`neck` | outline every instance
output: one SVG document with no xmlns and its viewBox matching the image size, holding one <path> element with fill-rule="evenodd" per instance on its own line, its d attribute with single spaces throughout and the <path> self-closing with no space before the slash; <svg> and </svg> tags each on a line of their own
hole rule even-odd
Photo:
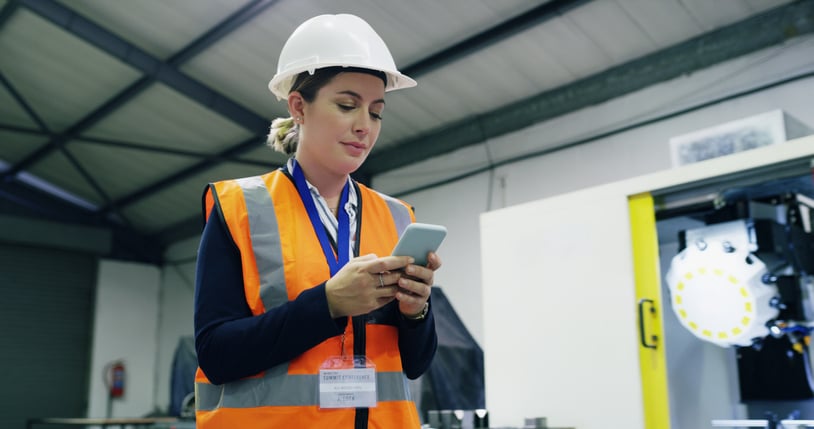
<svg viewBox="0 0 814 429">
<path fill-rule="evenodd" d="M 345 174 L 339 175 L 327 170 L 316 167 L 311 167 L 297 158 L 297 161 L 307 181 L 317 188 L 320 194 L 327 202 L 329 206 L 333 211 L 337 208 L 342 191 L 349 177 Z"/>
</svg>

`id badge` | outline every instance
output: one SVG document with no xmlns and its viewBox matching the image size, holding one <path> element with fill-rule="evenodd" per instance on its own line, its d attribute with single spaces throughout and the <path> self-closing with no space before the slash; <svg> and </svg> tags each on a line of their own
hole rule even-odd
<svg viewBox="0 0 814 429">
<path fill-rule="evenodd" d="M 375 365 L 364 356 L 336 356 L 327 359 L 320 367 L 319 376 L 319 408 L 371 408 L 377 406 L 376 377 Z"/>
</svg>

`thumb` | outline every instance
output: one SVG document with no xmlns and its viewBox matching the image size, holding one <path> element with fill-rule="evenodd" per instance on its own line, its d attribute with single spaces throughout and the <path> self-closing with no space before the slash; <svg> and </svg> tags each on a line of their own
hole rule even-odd
<svg viewBox="0 0 814 429">
<path fill-rule="evenodd" d="M 372 253 L 369 254 L 361 255 L 355 258 L 354 259 L 354 260 L 362 262 L 363 261 L 369 261 L 377 259 L 378 257 L 376 254 Z"/>
</svg>

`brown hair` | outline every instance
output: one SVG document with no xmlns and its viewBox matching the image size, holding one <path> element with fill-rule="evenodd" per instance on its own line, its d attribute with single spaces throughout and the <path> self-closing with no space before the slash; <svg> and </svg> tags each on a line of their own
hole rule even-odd
<svg viewBox="0 0 814 429">
<path fill-rule="evenodd" d="M 326 85 L 339 74 L 345 72 L 356 72 L 369 74 L 380 78 L 386 86 L 387 80 L 386 74 L 379 71 L 363 68 L 337 66 L 318 69 L 312 74 L 308 72 L 301 72 L 295 79 L 289 92 L 299 91 L 306 103 L 313 102 L 319 90 Z M 267 144 L 275 150 L 288 155 L 294 154 L 297 148 L 299 129 L 292 117 L 273 119 L 267 139 Z"/>
</svg>

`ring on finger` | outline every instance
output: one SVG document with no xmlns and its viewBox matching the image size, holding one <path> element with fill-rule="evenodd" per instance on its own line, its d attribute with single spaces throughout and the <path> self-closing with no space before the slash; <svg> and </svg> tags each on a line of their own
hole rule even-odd
<svg viewBox="0 0 814 429">
<path fill-rule="evenodd" d="M 384 280 L 383 282 L 383 277 L 382 273 L 379 273 L 379 282 L 380 286 L 378 287 L 382 288 L 385 287 Z"/>
</svg>

